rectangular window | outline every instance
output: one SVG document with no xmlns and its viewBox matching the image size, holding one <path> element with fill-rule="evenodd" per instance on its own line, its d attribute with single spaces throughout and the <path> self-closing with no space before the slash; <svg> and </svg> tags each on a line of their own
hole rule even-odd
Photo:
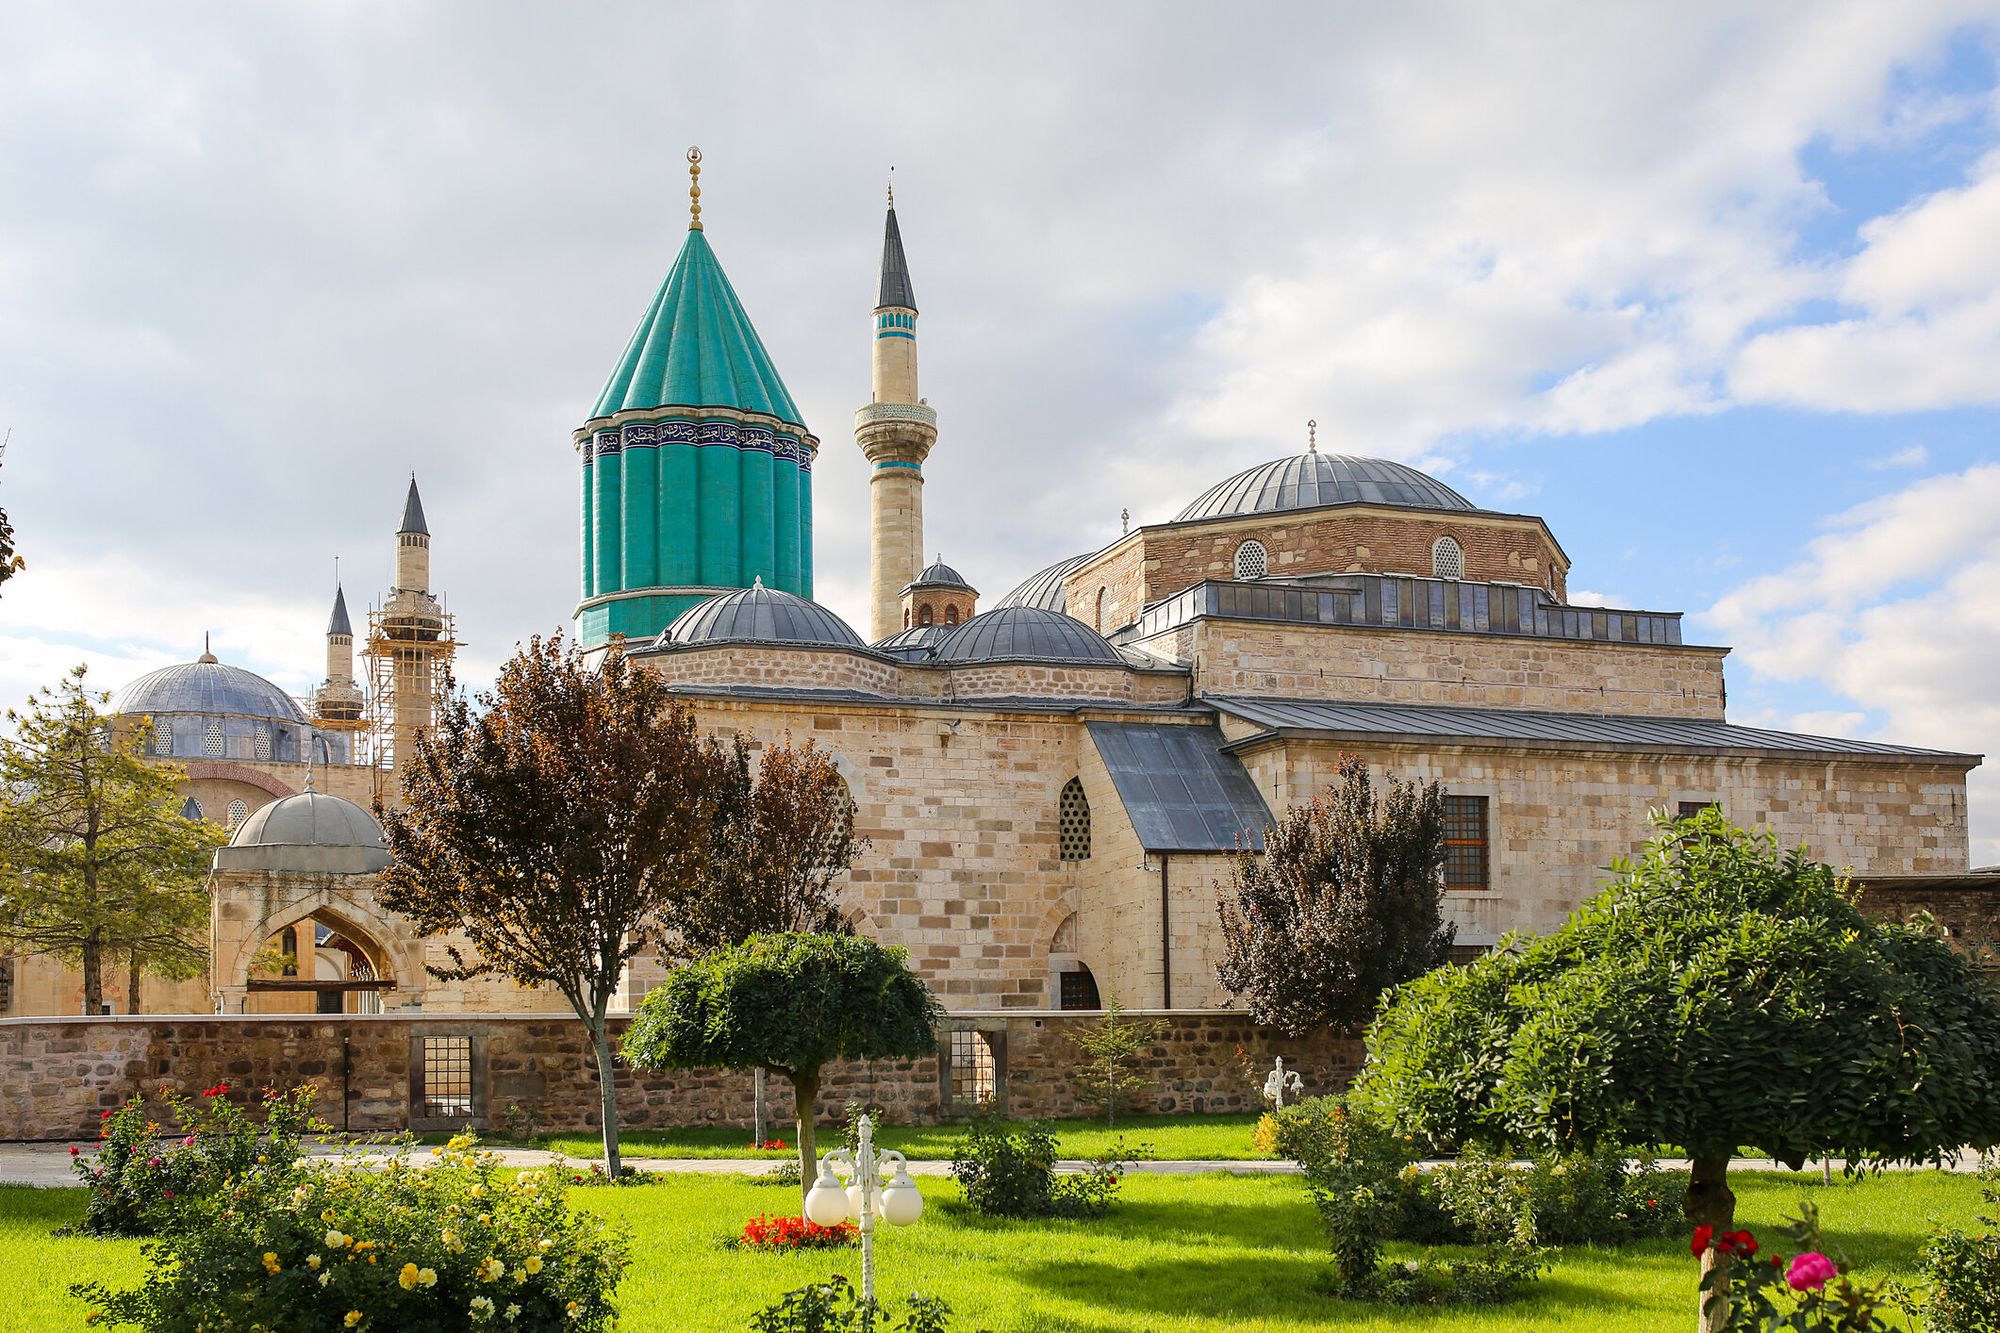
<svg viewBox="0 0 2000 1333">
<path fill-rule="evenodd" d="M 421 1038 L 422 1070 L 421 1116 L 426 1119 L 447 1119 L 470 1116 L 473 1111 L 472 1068 L 472 1044 L 470 1036 L 427 1036 Z"/>
<path fill-rule="evenodd" d="M 993 1101 L 996 1090 L 996 1063 L 993 1050 L 987 1034 L 973 1029 L 954 1029 L 950 1035 L 949 1060 L 950 1101 L 965 1106 L 979 1106 Z"/>
<path fill-rule="evenodd" d="M 1720 803 L 1716 801 L 1683 801 L 1678 802 L 1676 818 L 1684 820 L 1695 817 L 1705 810 L 1712 808 L 1719 808 Z"/>
<path fill-rule="evenodd" d="M 1092 973 L 1082 970 L 1073 970 L 1060 973 L 1059 990 L 1060 1008 L 1064 1010 L 1077 1010 L 1094 1011 L 1102 1008 L 1098 990 Z"/>
<path fill-rule="evenodd" d="M 1481 796 L 1446 796 L 1443 801 L 1444 811 L 1446 856 L 1444 868 L 1444 882 L 1447 889 L 1462 890 L 1483 890 L 1489 887 L 1488 818 L 1488 798 Z"/>
</svg>

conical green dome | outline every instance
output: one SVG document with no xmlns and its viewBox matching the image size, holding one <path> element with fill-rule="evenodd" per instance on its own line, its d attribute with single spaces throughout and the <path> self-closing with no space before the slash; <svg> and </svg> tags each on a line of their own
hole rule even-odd
<svg viewBox="0 0 2000 1333">
<path fill-rule="evenodd" d="M 670 406 L 725 407 L 769 415 L 788 423 L 801 424 L 800 414 L 701 230 L 690 230 L 675 264 L 644 315 L 590 415 L 594 419 L 621 412 Z"/>
</svg>

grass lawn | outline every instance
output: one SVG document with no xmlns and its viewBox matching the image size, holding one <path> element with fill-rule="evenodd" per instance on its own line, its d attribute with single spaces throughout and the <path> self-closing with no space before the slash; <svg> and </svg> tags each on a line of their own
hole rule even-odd
<svg viewBox="0 0 2000 1333">
<path fill-rule="evenodd" d="M 1203 1114 L 1197 1115 L 1134 1117 L 1107 1131 L 1101 1119 L 1068 1118 L 1052 1122 L 1063 1155 L 1085 1159 L 1110 1148 L 1121 1137 L 1127 1145 L 1148 1144 L 1157 1159 L 1244 1160 L 1258 1157 L 1250 1142 L 1256 1115 Z M 781 1158 L 795 1155 L 795 1127 L 784 1121 L 771 1130 L 789 1146 L 785 1152 L 751 1151 L 749 1130 L 734 1126 L 625 1131 L 619 1138 L 623 1155 L 633 1158 Z M 877 1146 L 898 1150 L 913 1160 L 950 1160 L 964 1125 L 912 1126 L 887 1125 L 876 1131 Z M 541 1136 L 530 1142 L 487 1136 L 487 1143 L 549 1148 L 585 1161 L 601 1155 L 601 1141 L 596 1135 L 560 1133 Z M 840 1132 L 837 1126 L 820 1126 L 820 1146 L 837 1146 Z"/>
<path fill-rule="evenodd" d="M 1131 1176 L 1112 1215 L 1097 1223 L 990 1222 L 968 1215 L 950 1181 L 926 1181 L 927 1215 L 914 1228 L 886 1233 L 878 1250 L 881 1289 L 898 1297 L 914 1288 L 943 1295 L 959 1313 L 955 1333 L 1235 1333 L 1240 1330 L 1365 1330 L 1438 1327 L 1492 1333 L 1515 1330 L 1683 1331 L 1690 1326 L 1695 1270 L 1683 1241 L 1667 1240 L 1619 1250 L 1570 1248 L 1524 1303 L 1482 1311 L 1390 1311 L 1326 1300 L 1317 1294 L 1327 1267 L 1314 1212 L 1297 1178 L 1162 1177 Z M 743 1330 L 749 1314 L 788 1289 L 839 1271 L 859 1277 L 854 1252 L 773 1255 L 725 1251 L 719 1242 L 751 1214 L 795 1208 L 792 1192 L 739 1177 L 680 1176 L 654 1187 L 577 1190 L 574 1201 L 628 1224 L 636 1234 L 635 1261 L 619 1294 L 626 1330 L 695 1333 Z M 1736 1180 L 1742 1223 L 1765 1233 L 1805 1196 L 1820 1204 L 1829 1239 L 1871 1275 L 1912 1274 L 1916 1252 L 1933 1224 L 1968 1224 L 1979 1202 L 1974 1179 L 1924 1171 L 1823 1187 L 1812 1174 L 1747 1173 Z M 80 1327 L 84 1307 L 64 1293 L 69 1282 L 93 1277 L 123 1286 L 142 1269 L 138 1242 L 53 1238 L 50 1229 L 81 1215 L 82 1193 L 0 1186 L 0 1326 L 51 1332 Z"/>
</svg>

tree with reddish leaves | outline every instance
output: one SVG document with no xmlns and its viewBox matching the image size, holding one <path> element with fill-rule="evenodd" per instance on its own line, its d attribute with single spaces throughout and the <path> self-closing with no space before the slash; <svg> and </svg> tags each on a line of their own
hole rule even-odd
<svg viewBox="0 0 2000 1333">
<path fill-rule="evenodd" d="M 448 697 L 403 770 L 403 807 L 382 814 L 391 863 L 382 875 L 382 900 L 428 935 L 463 931 L 477 957 L 451 952 L 452 967 L 431 969 L 442 980 L 497 974 L 560 993 L 590 1031 L 600 1083 L 605 1168 L 616 1178 L 621 1166 L 608 1011 L 629 960 L 664 942 L 674 906 L 687 899 L 705 869 L 714 824 L 730 788 L 730 751 L 698 733 L 691 709 L 674 698 L 667 683 L 613 648 L 593 665 L 559 635 L 532 641 L 501 668 L 495 687 L 473 707 L 462 697 Z"/>
<path fill-rule="evenodd" d="M 1234 861 L 1229 889 L 1217 885 L 1224 951 L 1216 970 L 1223 988 L 1244 1002 L 1255 1021 L 1297 1037 L 1330 1026 L 1356 1027 L 1371 1019 L 1383 993 L 1446 962 L 1455 931 L 1441 919 L 1445 838 L 1442 788 L 1392 780 L 1379 799 L 1361 759 L 1346 755 L 1326 796 L 1287 810 L 1278 824 L 1266 830 L 1264 854 L 1240 853 Z"/>
</svg>

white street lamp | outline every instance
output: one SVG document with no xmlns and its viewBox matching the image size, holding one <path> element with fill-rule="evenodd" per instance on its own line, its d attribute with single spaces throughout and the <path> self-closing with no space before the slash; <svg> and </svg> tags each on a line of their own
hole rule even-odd
<svg viewBox="0 0 2000 1333">
<path fill-rule="evenodd" d="M 865 1113 L 858 1121 L 857 1146 L 852 1152 L 844 1148 L 831 1151 L 821 1159 L 821 1174 L 807 1194 L 804 1205 L 806 1218 L 819 1226 L 834 1226 L 851 1219 L 858 1223 L 862 1252 L 862 1298 L 874 1300 L 873 1240 L 874 1220 L 877 1214 L 892 1225 L 903 1226 L 915 1223 L 922 1214 L 923 1200 L 908 1172 L 905 1156 L 890 1149 L 877 1154 L 873 1146 L 873 1124 Z M 846 1168 L 852 1181 L 844 1188 L 833 1172 L 836 1165 Z M 885 1185 L 881 1178 L 884 1166 L 893 1174 Z"/>
<path fill-rule="evenodd" d="M 1273 1102 L 1275 1110 L 1283 1110 L 1285 1097 L 1288 1092 L 1295 1096 L 1302 1091 L 1302 1080 L 1297 1072 L 1285 1070 L 1283 1057 L 1275 1057 L 1274 1068 L 1267 1077 L 1263 1089 L 1264 1098 Z"/>
</svg>

